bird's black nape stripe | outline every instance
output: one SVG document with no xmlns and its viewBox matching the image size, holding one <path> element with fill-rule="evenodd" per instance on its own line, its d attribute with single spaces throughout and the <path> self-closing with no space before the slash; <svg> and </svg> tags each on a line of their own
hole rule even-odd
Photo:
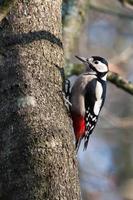
<svg viewBox="0 0 133 200">
<path fill-rule="evenodd" d="M 100 78 L 104 77 L 107 73 L 108 72 L 100 72 L 91 64 L 89 64 L 91 69 L 97 73 L 97 78 L 99 78 L 100 76 Z"/>
<path fill-rule="evenodd" d="M 102 62 L 103 63 L 108 66 L 108 63 L 106 59 L 102 57 L 98 56 L 93 56 L 91 57 L 95 60 L 93 61 L 97 61 L 97 60 Z"/>
</svg>

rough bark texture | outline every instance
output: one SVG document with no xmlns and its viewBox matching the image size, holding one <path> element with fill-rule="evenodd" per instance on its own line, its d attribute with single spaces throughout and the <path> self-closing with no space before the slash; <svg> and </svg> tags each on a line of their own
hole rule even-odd
<svg viewBox="0 0 133 200">
<path fill-rule="evenodd" d="M 0 0 L 0 23 L 2 20 L 7 14 L 11 8 L 14 4 L 16 0 Z"/>
<path fill-rule="evenodd" d="M 61 92 L 62 88 L 62 82 L 59 70 L 55 65 L 59 67 L 63 66 L 62 32 L 61 29 L 61 0 L 19 0 L 11 10 L 7 18 L 3 20 L 0 26 L 0 116 L 0 199 L 3 200 L 59 200 L 79 200 L 79 190 L 77 182 L 77 176 L 76 167 L 74 159 L 74 150 L 72 142 L 73 138 L 71 132 L 70 122 L 67 115 L 62 98 Z"/>
</svg>

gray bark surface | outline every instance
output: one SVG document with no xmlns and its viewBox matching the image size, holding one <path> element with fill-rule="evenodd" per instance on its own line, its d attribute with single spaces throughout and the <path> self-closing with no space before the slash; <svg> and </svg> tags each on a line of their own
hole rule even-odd
<svg viewBox="0 0 133 200">
<path fill-rule="evenodd" d="M 74 151 L 72 131 L 69 118 L 62 99 L 62 81 L 57 65 L 60 69 L 63 65 L 63 52 L 62 41 L 61 18 L 61 0 L 19 0 L 11 10 L 9 14 L 0 24 L 0 200 L 60 200 L 79 200 L 79 189 L 77 179 L 77 172 L 74 157 Z"/>
</svg>

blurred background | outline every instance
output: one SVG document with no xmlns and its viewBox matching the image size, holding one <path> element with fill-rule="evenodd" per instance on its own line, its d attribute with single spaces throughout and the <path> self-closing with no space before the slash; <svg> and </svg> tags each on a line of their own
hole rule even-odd
<svg viewBox="0 0 133 200">
<path fill-rule="evenodd" d="M 89 144 L 87 150 L 83 151 L 82 143 L 77 155 L 82 199 L 85 200 L 133 200 L 133 96 L 125 92 L 109 82 L 108 81 L 107 95 L 104 107 L 103 106 L 97 126 L 90 138 Z M 133 82 L 133 9 L 122 5 L 118 0 L 92 0 L 80 32 L 78 40 L 70 59 L 72 63 L 79 63 L 73 55 L 78 55 L 86 57 L 90 57 L 92 55 L 98 55 L 107 58 L 111 71 L 116 72 L 129 81 Z"/>
</svg>

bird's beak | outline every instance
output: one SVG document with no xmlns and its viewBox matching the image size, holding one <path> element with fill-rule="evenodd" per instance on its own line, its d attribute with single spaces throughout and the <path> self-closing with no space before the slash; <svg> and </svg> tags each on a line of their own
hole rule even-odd
<svg viewBox="0 0 133 200">
<path fill-rule="evenodd" d="M 82 62 L 86 62 L 86 58 L 77 56 L 74 56 Z"/>
</svg>

